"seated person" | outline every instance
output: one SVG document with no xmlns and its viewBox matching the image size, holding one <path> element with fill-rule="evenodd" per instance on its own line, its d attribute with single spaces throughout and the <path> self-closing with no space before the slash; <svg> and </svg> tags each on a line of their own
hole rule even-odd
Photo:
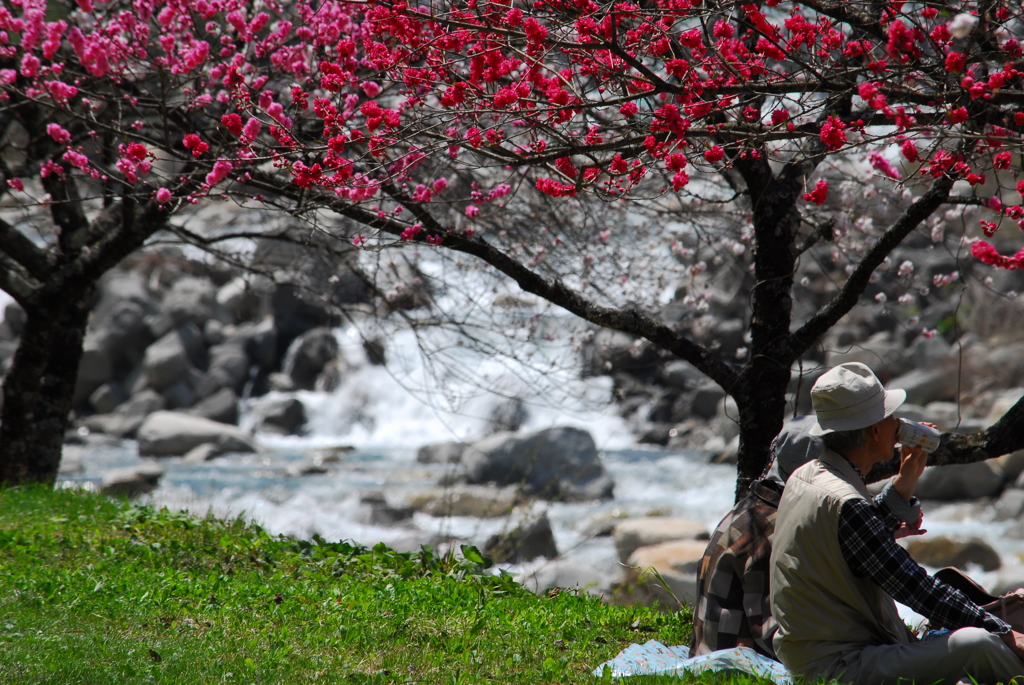
<svg viewBox="0 0 1024 685">
<path fill-rule="evenodd" d="M 751 484 L 750 490 L 720 522 L 711 538 L 698 571 L 698 597 L 693 619 L 691 654 L 695 656 L 739 646 L 750 647 L 763 656 L 777 659 L 772 642 L 777 626 L 771 614 L 769 599 L 769 561 L 778 503 L 786 481 L 794 470 L 820 455 L 825 450 L 821 439 L 808 433 L 816 423 L 813 416 L 801 416 L 788 421 L 771 445 L 772 458 L 765 474 Z M 920 506 L 916 499 L 909 503 L 897 494 L 890 483 L 878 498 L 910 527 L 916 526 L 920 519 Z"/>
<path fill-rule="evenodd" d="M 904 390 L 886 391 L 868 367 L 859 363 L 846 363 L 829 370 L 812 386 L 811 395 L 817 423 L 810 433 L 821 436 L 826 448 L 821 456 L 793 472 L 780 499 L 771 554 L 771 608 L 778 627 L 773 643 L 778 657 L 790 672 L 805 679 L 864 685 L 895 683 L 955 683 L 967 676 L 984 683 L 1006 682 L 1024 674 L 1024 636 L 971 602 L 962 592 L 927 574 L 892 537 L 901 521 L 871 499 L 862 476 L 875 464 L 891 459 L 901 424 L 893 414 L 906 397 Z M 922 450 L 903 448 L 900 472 L 893 480 L 893 487 L 905 501 L 910 501 L 927 457 Z M 898 615 L 895 599 L 951 632 L 920 642 Z"/>
</svg>

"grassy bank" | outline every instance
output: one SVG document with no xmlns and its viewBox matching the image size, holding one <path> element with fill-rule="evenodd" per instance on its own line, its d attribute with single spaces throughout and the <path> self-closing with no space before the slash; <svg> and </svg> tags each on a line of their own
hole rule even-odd
<svg viewBox="0 0 1024 685">
<path fill-rule="evenodd" d="M 506 578 L 487 575 L 480 557 L 445 559 L 429 553 L 401 555 L 382 546 L 370 550 L 340 543 L 283 540 L 240 521 L 199 520 L 181 513 L 159 512 L 83 493 L 30 487 L 0 491 L 0 683 L 290 683 L 323 682 L 384 683 L 595 683 L 590 670 L 631 643 L 655 639 L 671 645 L 688 641 L 689 616 L 661 614 L 642 607 L 609 606 L 569 590 L 538 598 Z M 680 682 L 663 678 L 630 679 L 632 683 Z"/>
</svg>

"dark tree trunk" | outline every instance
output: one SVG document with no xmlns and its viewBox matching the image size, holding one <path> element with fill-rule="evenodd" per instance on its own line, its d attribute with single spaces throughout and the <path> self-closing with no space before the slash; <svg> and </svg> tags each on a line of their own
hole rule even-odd
<svg viewBox="0 0 1024 685">
<path fill-rule="evenodd" d="M 14 361 L 3 385 L 4 399 L 2 422 L 0 426 L 0 484 L 16 484 L 28 482 L 54 483 L 58 473 L 65 432 L 68 426 L 73 394 L 82 353 L 82 344 L 88 320 L 92 288 L 73 296 L 53 297 L 26 307 L 27 320 Z"/>
<path fill-rule="evenodd" d="M 746 494 L 752 481 L 762 473 L 768 460 L 771 441 L 782 429 L 785 411 L 785 396 L 790 378 L 792 357 L 789 346 L 790 327 L 792 314 L 792 290 L 796 261 L 794 244 L 800 221 L 796 200 L 801 188 L 799 174 L 785 172 L 776 177 L 766 163 L 755 163 L 737 167 L 744 175 L 753 207 L 755 284 L 751 293 L 750 335 L 751 343 L 750 361 L 741 373 L 737 388 L 725 388 L 736 399 L 740 415 L 740 436 L 736 496 L 737 501 Z"/>
</svg>

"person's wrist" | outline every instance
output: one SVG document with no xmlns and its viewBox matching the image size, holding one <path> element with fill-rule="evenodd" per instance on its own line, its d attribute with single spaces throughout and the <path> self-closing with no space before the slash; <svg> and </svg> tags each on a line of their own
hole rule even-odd
<svg viewBox="0 0 1024 685">
<path fill-rule="evenodd" d="M 893 488 L 905 502 L 909 503 L 913 497 L 916 486 L 917 479 L 908 477 L 902 474 L 898 474 L 893 481 Z"/>
</svg>

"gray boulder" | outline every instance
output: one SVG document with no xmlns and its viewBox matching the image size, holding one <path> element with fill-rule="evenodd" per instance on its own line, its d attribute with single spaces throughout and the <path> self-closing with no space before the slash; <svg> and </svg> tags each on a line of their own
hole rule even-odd
<svg viewBox="0 0 1024 685">
<path fill-rule="evenodd" d="M 697 572 L 707 544 L 702 541 L 679 540 L 639 548 L 629 557 L 626 579 L 615 594 L 620 603 L 641 603 L 647 605 L 656 604 L 676 611 L 684 605 L 695 606 Z"/>
<path fill-rule="evenodd" d="M 187 321 L 201 327 L 208 319 L 217 319 L 227 323 L 231 318 L 221 305 L 216 301 L 217 289 L 211 279 L 191 276 L 183 276 L 174 282 L 162 303 L 162 310 L 171 316 L 175 325 L 179 325 Z"/>
<path fill-rule="evenodd" d="M 206 338 L 202 328 L 191 321 L 187 321 L 177 327 L 176 330 L 188 357 L 191 363 L 198 368 L 205 368 L 208 362 Z M 206 323 L 220 323 L 213 320 L 211 320 Z"/>
<path fill-rule="evenodd" d="M 205 443 L 213 443 L 220 446 L 227 452 L 255 452 L 259 448 L 248 433 L 239 428 L 207 419 L 178 412 L 158 411 L 148 416 L 139 428 L 137 434 L 140 455 L 161 457 L 184 455 L 192 449 Z"/>
<path fill-rule="evenodd" d="M 593 440 L 588 432 L 570 426 L 544 430 L 523 436 L 518 436 L 506 433 L 495 435 L 472 444 L 463 453 L 462 460 L 468 482 L 476 484 L 494 483 L 500 486 L 519 485 L 527 492 L 544 498 L 574 501 L 612 498 L 613 480 L 603 466 Z"/>
<path fill-rule="evenodd" d="M 105 414 L 110 412 L 127 399 L 127 397 L 121 384 L 114 381 L 108 381 L 95 390 L 89 397 L 89 402 L 93 409 L 98 413 Z"/>
<path fill-rule="evenodd" d="M 328 466 L 321 461 L 314 459 L 307 459 L 288 466 L 285 471 L 286 475 L 295 477 L 326 474 L 330 470 Z"/>
<path fill-rule="evenodd" d="M 82 355 L 79 367 L 73 401 L 76 407 L 85 402 L 96 389 L 113 378 L 114 374 L 114 364 L 112 358 L 112 351 L 105 343 L 101 337 L 88 332 L 83 342 Z"/>
<path fill-rule="evenodd" d="M 514 488 L 497 488 L 482 486 L 460 485 L 452 487 L 435 489 L 415 493 L 408 498 L 409 505 L 419 511 L 435 517 L 446 517 L 457 516 L 481 518 L 489 518 L 508 515 L 522 501 Z"/>
<path fill-rule="evenodd" d="M 914 367 L 918 369 L 932 369 L 953 361 L 951 357 L 953 350 L 951 345 L 941 336 L 926 337 L 922 335 L 917 337 L 911 344 L 908 349 Z"/>
<path fill-rule="evenodd" d="M 315 388 L 317 379 L 327 364 L 335 360 L 338 354 L 338 346 L 337 341 L 330 329 L 324 326 L 307 331 L 294 340 L 286 353 L 282 369 L 291 379 L 295 388 L 311 390 Z"/>
<path fill-rule="evenodd" d="M 713 450 L 711 455 L 711 463 L 718 464 L 726 464 L 735 465 L 738 463 L 739 447 L 739 435 L 737 434 L 724 444 L 721 450 Z"/>
<path fill-rule="evenodd" d="M 449 442 L 430 444 L 420 447 L 417 453 L 417 462 L 425 464 L 447 464 L 459 462 L 466 447 L 465 443 L 454 441 Z"/>
<path fill-rule="evenodd" d="M 167 409 L 187 409 L 191 407 L 195 404 L 196 398 L 195 394 L 188 382 L 181 380 L 164 390 L 163 394 Z"/>
<path fill-rule="evenodd" d="M 985 420 L 986 426 L 993 425 L 1019 401 L 1024 394 L 1024 388 L 1016 387 L 1002 392 L 995 400 Z"/>
<path fill-rule="evenodd" d="M 268 317 L 258 322 L 242 324 L 224 329 L 225 342 L 241 344 L 251 363 L 257 365 L 266 370 L 276 367 L 278 362 L 279 336 L 274 319 Z"/>
<path fill-rule="evenodd" d="M 383 493 L 373 492 L 362 496 L 360 501 L 366 512 L 365 521 L 371 525 L 392 526 L 411 519 L 416 511 L 412 506 L 396 506 L 389 503 Z"/>
<path fill-rule="evenodd" d="M 269 390 L 281 392 L 291 392 L 296 389 L 290 377 L 286 374 L 278 372 L 273 372 L 267 375 L 267 379 Z"/>
<path fill-rule="evenodd" d="M 728 359 L 735 359 L 738 348 L 746 346 L 744 336 L 746 332 L 746 323 L 739 319 L 725 319 L 716 321 L 711 328 L 709 342 L 718 354 Z"/>
<path fill-rule="evenodd" d="M 954 430 L 958 424 L 963 425 L 964 414 L 966 413 L 966 407 L 962 408 L 955 402 L 934 401 L 927 404 L 924 408 L 924 412 L 928 418 L 926 420 L 935 424 L 943 431 L 946 432 Z M 901 417 L 904 415 L 899 413 Z"/>
<path fill-rule="evenodd" d="M 1016 520 L 1024 513 L 1024 489 L 1017 487 L 1010 487 L 1005 490 L 995 504 L 995 521 Z"/>
<path fill-rule="evenodd" d="M 685 390 L 697 385 L 705 380 L 704 374 L 687 362 L 682 360 L 676 360 L 668 363 L 660 368 L 657 377 L 658 382 L 665 386 L 679 390 Z"/>
<path fill-rule="evenodd" d="M 1019 450 L 993 459 L 994 462 L 999 465 L 1005 474 L 1007 483 L 1016 483 L 1024 472 L 1024 450 Z"/>
<path fill-rule="evenodd" d="M 159 339 L 175 328 L 175 319 L 168 313 L 162 311 L 146 317 L 145 322 L 152 339 Z"/>
<path fill-rule="evenodd" d="M 912 421 L 921 422 L 935 422 L 933 417 L 925 407 L 908 402 L 900 406 L 898 410 L 898 416 Z"/>
<path fill-rule="evenodd" d="M 209 320 L 204 324 L 202 332 L 203 338 L 207 346 L 217 345 L 225 341 L 224 331 L 225 325 L 216 320 Z"/>
<path fill-rule="evenodd" d="M 920 564 L 932 567 L 954 566 L 965 570 L 969 564 L 976 564 L 986 571 L 998 570 L 1002 565 L 999 555 L 989 544 L 975 537 L 965 541 L 954 540 L 943 536 L 925 539 L 914 538 L 908 539 L 907 548 L 910 555 Z"/>
<path fill-rule="evenodd" d="M 19 345 L 19 340 L 6 340 L 0 339 L 0 367 L 5 367 L 14 356 Z M 2 327 L 3 322 L 0 320 L 0 327 Z"/>
<path fill-rule="evenodd" d="M 893 379 L 886 385 L 890 388 L 898 388 L 906 391 L 908 402 L 919 405 L 926 405 L 932 402 L 956 400 L 958 385 L 957 375 L 943 368 L 929 367 L 915 369 Z"/>
<path fill-rule="evenodd" d="M 645 377 L 654 375 L 660 360 L 656 347 L 648 342 L 623 332 L 603 328 L 595 334 L 592 343 L 587 349 L 589 372 L 593 375 L 607 375 L 622 372 Z"/>
<path fill-rule="evenodd" d="M 195 404 L 188 413 L 218 422 L 229 424 L 237 424 L 239 415 L 238 408 L 238 395 L 229 387 L 225 387 Z"/>
<path fill-rule="evenodd" d="M 101 493 L 110 496 L 123 496 L 129 498 L 154 491 L 165 470 L 160 465 L 153 463 L 144 463 L 139 465 L 115 469 L 108 472 L 103 476 L 99 489 Z"/>
<path fill-rule="evenodd" d="M 824 367 L 806 363 L 802 365 L 794 364 L 791 370 L 791 376 L 787 391 L 792 396 L 787 399 L 793 402 L 799 415 L 808 415 L 813 413 L 810 390 L 819 377 L 826 371 Z"/>
<path fill-rule="evenodd" d="M 883 380 L 900 376 L 910 370 L 910 362 L 903 346 L 886 330 L 873 335 L 864 342 L 851 344 L 847 347 L 827 350 L 825 367 L 830 368 L 842 363 L 853 362 L 862 362 L 870 368 Z"/>
<path fill-rule="evenodd" d="M 187 377 L 193 367 L 183 341 L 177 330 L 172 330 L 147 348 L 143 362 L 150 386 L 158 391 L 163 391 Z"/>
<path fill-rule="evenodd" d="M 496 563 L 524 563 L 540 557 L 552 559 L 558 556 L 558 552 L 550 522 L 546 515 L 534 521 L 525 523 L 508 533 L 491 536 L 483 546 L 482 552 Z"/>
<path fill-rule="evenodd" d="M 716 421 L 720 434 L 727 443 L 734 438 L 738 437 L 740 432 L 739 421 L 739 412 L 737 402 L 730 396 L 725 396 L 719 402 L 716 411 Z"/>
<path fill-rule="evenodd" d="M 214 394 L 223 388 L 229 388 L 236 393 L 240 392 L 249 378 L 250 362 L 244 348 L 244 344 L 238 341 L 229 341 L 209 348 L 209 368 L 199 379 L 195 387 L 197 398 L 201 400 Z"/>
<path fill-rule="evenodd" d="M 146 324 L 146 319 L 158 311 L 158 306 L 143 276 L 135 272 L 112 270 L 100 280 L 97 300 L 92 312 L 83 348 L 85 353 L 80 368 L 76 386 L 75 399 L 76 406 L 84 402 L 96 388 L 111 379 L 122 378 L 141 362 L 145 348 L 154 340 Z"/>
<path fill-rule="evenodd" d="M 511 398 L 498 403 L 491 411 L 488 423 L 488 432 L 492 433 L 505 432 L 517 432 L 528 417 L 527 411 L 522 401 L 517 398 Z"/>
<path fill-rule="evenodd" d="M 265 397 L 259 399 L 253 407 L 252 412 L 257 430 L 287 435 L 297 434 L 307 420 L 305 409 L 301 401 L 292 397 Z"/>
<path fill-rule="evenodd" d="M 293 339 L 314 327 L 328 325 L 338 320 L 337 308 L 347 304 L 370 302 L 369 289 L 363 279 L 349 268 L 348 264 L 358 261 L 359 250 L 324 234 L 297 229 L 291 233 L 294 242 L 284 242 L 280 240 L 258 240 L 252 259 L 253 265 L 267 273 L 273 273 L 276 284 L 269 296 L 269 306 L 279 333 L 280 349 L 286 349 Z M 253 286 L 259 290 L 262 284 L 254 279 Z"/>
<path fill-rule="evenodd" d="M 227 311 L 236 322 L 256 319 L 262 312 L 265 301 L 273 290 L 273 285 L 268 279 L 260 278 L 247 279 L 242 277 L 237 277 L 219 288 L 215 298 L 217 303 Z M 265 307 L 269 309 L 269 302 Z"/>
<path fill-rule="evenodd" d="M 933 467 L 927 467 L 918 482 L 915 493 L 920 499 L 946 500 L 975 499 L 981 497 L 994 497 L 1001 491 L 1005 481 L 1005 475 L 1000 467 L 994 461 L 989 460 L 975 463 Z"/>
<path fill-rule="evenodd" d="M 690 413 L 696 416 L 706 419 L 710 419 L 716 416 L 719 403 L 726 396 L 724 390 L 719 386 L 711 382 L 705 382 L 696 389 L 693 395 L 690 409 Z"/>
<path fill-rule="evenodd" d="M 685 540 L 708 540 L 709 536 L 706 526 L 689 520 L 665 517 L 647 517 L 625 520 L 616 524 L 612 531 L 618 557 L 625 564 L 637 549 L 672 541 Z"/>
<path fill-rule="evenodd" d="M 998 387 L 1012 387 L 1024 383 L 1024 342 L 1016 342 L 994 346 L 986 355 L 983 371 L 991 374 L 993 378 L 998 379 Z"/>
<path fill-rule="evenodd" d="M 121 438 L 130 438 L 134 436 L 146 417 L 150 414 L 165 408 L 165 402 L 162 396 L 151 390 L 147 389 L 133 395 L 125 402 L 117 406 L 115 410 L 109 414 L 89 416 L 83 420 L 83 424 L 91 431 L 115 436 Z"/>
<path fill-rule="evenodd" d="M 225 453 L 225 450 L 219 445 L 215 443 L 204 443 L 189 450 L 183 457 L 183 462 L 191 464 L 200 464 L 214 459 Z"/>
</svg>

